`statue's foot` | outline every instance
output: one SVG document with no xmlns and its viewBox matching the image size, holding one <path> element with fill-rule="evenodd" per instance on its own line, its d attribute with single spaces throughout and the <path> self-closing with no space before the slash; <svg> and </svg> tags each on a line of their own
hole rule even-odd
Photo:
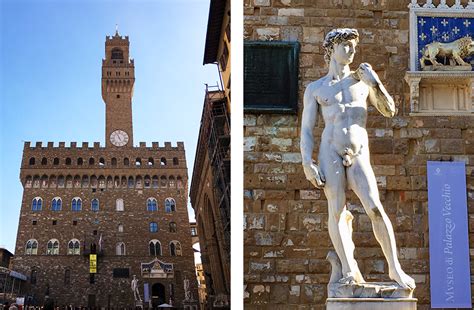
<svg viewBox="0 0 474 310">
<path fill-rule="evenodd" d="M 412 290 L 416 288 L 415 280 L 409 276 L 400 268 L 397 269 L 389 272 L 389 277 L 393 280 L 397 282 L 402 288 L 412 289 Z"/>
<path fill-rule="evenodd" d="M 354 272 L 354 278 L 357 284 L 358 283 L 365 283 L 365 281 L 360 271 L 358 270 Z"/>
</svg>

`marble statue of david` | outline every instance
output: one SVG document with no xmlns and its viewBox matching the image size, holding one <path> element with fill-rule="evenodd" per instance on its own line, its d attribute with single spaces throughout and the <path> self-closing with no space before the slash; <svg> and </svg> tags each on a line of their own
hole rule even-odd
<svg viewBox="0 0 474 310">
<path fill-rule="evenodd" d="M 327 75 L 309 84 L 305 91 L 301 130 L 301 146 L 302 161 L 306 177 L 315 187 L 323 188 L 328 202 L 328 228 L 330 237 L 342 267 L 342 277 L 338 282 L 344 284 L 354 284 L 365 283 L 354 256 L 355 246 L 352 239 L 352 216 L 346 208 L 345 188 L 352 189 L 359 198 L 372 223 L 375 236 L 381 246 L 389 267 L 389 276 L 403 288 L 415 289 L 415 281 L 403 271 L 397 257 L 396 243 L 392 225 L 381 204 L 375 176 L 370 161 L 368 138 L 366 127 L 368 104 L 372 104 L 384 116 L 392 118 L 395 114 L 395 103 L 370 65 L 363 62 L 354 73 L 349 67 L 353 60 L 359 37 L 357 30 L 344 28 L 331 30 L 326 36 L 323 46 L 325 50 L 325 59 L 329 66 Z M 319 112 L 323 116 L 325 126 L 321 138 L 318 158 L 319 165 L 311 159 L 314 146 L 313 129 L 317 123 Z"/>
</svg>

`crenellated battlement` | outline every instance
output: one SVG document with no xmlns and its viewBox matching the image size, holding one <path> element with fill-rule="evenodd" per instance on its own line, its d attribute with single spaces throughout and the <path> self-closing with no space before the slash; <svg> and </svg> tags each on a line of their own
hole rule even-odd
<svg viewBox="0 0 474 310">
<path fill-rule="evenodd" d="M 105 146 L 101 146 L 99 142 L 94 142 L 90 144 L 87 142 L 70 142 L 68 146 L 66 146 L 66 142 L 47 142 L 44 145 L 41 141 L 33 143 L 27 140 L 24 144 L 24 150 L 32 150 L 39 149 L 43 150 L 50 149 L 59 149 L 82 150 L 104 150 L 107 148 Z M 136 146 L 131 148 L 119 149 L 120 152 L 125 151 L 147 150 L 158 151 L 184 151 L 184 142 L 177 142 L 174 147 L 171 142 L 164 142 L 164 146 L 160 146 L 159 142 L 151 142 L 151 146 L 148 142 L 139 142 L 139 146 Z"/>
<path fill-rule="evenodd" d="M 45 143 L 41 142 L 25 142 L 24 147 L 22 163 L 22 169 L 36 168 L 41 169 L 87 169 L 102 168 L 149 169 L 162 168 L 181 169 L 186 168 L 185 148 L 183 142 L 177 142 L 175 146 L 170 142 L 164 142 L 164 146 L 160 146 L 159 142 L 152 142 L 151 145 L 140 141 L 139 146 L 130 148 L 109 148 L 101 146 L 99 142 L 87 143 L 89 142 L 70 142 L 67 146 L 65 142 L 58 143 L 50 142 Z"/>
<path fill-rule="evenodd" d="M 113 36 L 106 36 L 106 45 L 129 45 L 129 36 L 122 36 L 117 33 Z"/>
</svg>

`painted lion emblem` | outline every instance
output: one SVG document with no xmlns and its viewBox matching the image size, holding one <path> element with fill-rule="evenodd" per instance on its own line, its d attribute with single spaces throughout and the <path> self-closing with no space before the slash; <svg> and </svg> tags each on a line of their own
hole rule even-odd
<svg viewBox="0 0 474 310">
<path fill-rule="evenodd" d="M 462 59 L 468 57 L 474 53 L 474 43 L 471 37 L 467 36 L 448 43 L 444 43 L 435 41 L 425 46 L 422 51 L 422 56 L 420 59 L 420 65 L 423 70 L 426 66 L 426 61 L 429 61 L 432 65 L 434 70 L 436 70 L 435 68 L 447 65 L 452 66 L 469 66 L 471 65 Z M 439 60 L 444 60 L 445 65 L 437 61 Z"/>
</svg>

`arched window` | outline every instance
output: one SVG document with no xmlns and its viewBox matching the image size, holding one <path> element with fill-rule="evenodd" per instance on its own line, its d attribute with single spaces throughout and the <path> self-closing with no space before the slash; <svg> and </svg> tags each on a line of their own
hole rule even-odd
<svg viewBox="0 0 474 310">
<path fill-rule="evenodd" d="M 141 158 L 136 158 L 135 164 L 137 167 L 141 166 L 142 162 L 141 163 Z"/>
<path fill-rule="evenodd" d="M 160 181 L 160 186 L 164 188 L 168 187 L 167 186 L 168 181 L 166 176 L 162 175 L 164 176 L 161 176 Z"/>
<path fill-rule="evenodd" d="M 158 188 L 159 183 L 158 176 L 156 176 L 156 175 L 152 177 L 152 188 Z"/>
<path fill-rule="evenodd" d="M 98 180 L 99 188 L 106 188 L 106 180 L 104 176 L 102 175 L 100 176 L 99 176 Z"/>
<path fill-rule="evenodd" d="M 89 158 L 89 165 L 94 165 L 95 161 L 93 157 Z"/>
<path fill-rule="evenodd" d="M 126 255 L 126 251 L 125 244 L 122 242 L 118 243 L 117 242 L 116 249 L 116 255 Z"/>
<path fill-rule="evenodd" d="M 120 223 L 117 227 L 118 232 L 122 233 L 124 230 L 122 223 L 121 225 Z"/>
<path fill-rule="evenodd" d="M 147 201 L 147 211 L 156 211 L 158 210 L 157 205 L 157 200 L 154 198 L 148 198 Z"/>
<path fill-rule="evenodd" d="M 72 211 L 81 211 L 82 209 L 82 202 L 81 198 L 77 197 L 76 197 L 72 199 L 71 208 Z"/>
<path fill-rule="evenodd" d="M 62 207 L 62 201 L 60 197 L 54 197 L 51 203 L 51 210 L 54 211 L 61 211 Z"/>
<path fill-rule="evenodd" d="M 149 159 L 148 157 L 148 166 L 153 166 L 154 164 L 154 160 L 151 156 Z"/>
<path fill-rule="evenodd" d="M 160 165 L 162 166 L 166 166 L 167 163 L 166 158 L 162 157 L 160 160 Z"/>
<path fill-rule="evenodd" d="M 168 178 L 169 183 L 169 187 L 171 188 L 175 188 L 176 185 L 174 176 L 169 176 L 169 180 Z"/>
<path fill-rule="evenodd" d="M 177 157 L 174 157 L 173 160 L 173 165 L 179 165 L 179 161 Z"/>
<path fill-rule="evenodd" d="M 80 188 L 81 186 L 81 176 L 79 175 L 75 175 L 74 177 L 73 184 L 74 188 Z"/>
<path fill-rule="evenodd" d="M 124 203 L 123 199 L 120 198 L 116 200 L 116 211 L 124 211 Z"/>
<path fill-rule="evenodd" d="M 153 233 L 157 232 L 158 230 L 158 224 L 155 222 L 150 222 L 149 227 L 149 231 Z"/>
<path fill-rule="evenodd" d="M 135 181 L 136 185 L 135 183 L 136 188 L 141 188 L 143 187 L 143 183 L 142 178 L 141 176 L 137 176 Z"/>
<path fill-rule="evenodd" d="M 80 255 L 80 243 L 78 239 L 73 239 L 68 242 L 68 248 L 67 255 Z"/>
<path fill-rule="evenodd" d="M 42 198 L 40 197 L 35 197 L 32 201 L 32 211 L 41 211 L 42 209 Z"/>
<path fill-rule="evenodd" d="M 169 225 L 169 232 L 176 233 L 177 231 L 177 224 L 174 222 L 170 222 Z"/>
<path fill-rule="evenodd" d="M 37 175 L 36 174 L 33 178 L 33 188 L 40 188 L 41 183 L 40 181 L 40 177 Z"/>
<path fill-rule="evenodd" d="M 65 269 L 64 279 L 64 283 L 65 285 L 69 285 L 71 281 L 70 280 L 70 269 L 68 268 Z"/>
<path fill-rule="evenodd" d="M 41 178 L 41 187 L 44 188 L 48 188 L 48 177 L 47 175 L 43 175 Z"/>
<path fill-rule="evenodd" d="M 107 179 L 107 188 L 113 188 L 114 186 L 114 184 L 112 176 L 108 176 Z"/>
<path fill-rule="evenodd" d="M 94 198 L 91 202 L 91 211 L 95 211 L 95 212 L 99 211 L 99 200 L 96 198 Z"/>
<path fill-rule="evenodd" d="M 31 188 L 32 186 L 32 178 L 31 176 L 27 176 L 26 179 L 25 187 L 27 188 Z"/>
<path fill-rule="evenodd" d="M 49 179 L 49 184 L 50 188 L 56 188 L 57 184 L 57 179 L 55 175 L 51 175 Z"/>
<path fill-rule="evenodd" d="M 48 241 L 47 246 L 47 255 L 58 255 L 59 253 L 59 243 L 57 239 L 52 239 Z"/>
<path fill-rule="evenodd" d="M 169 245 L 170 249 L 170 255 L 173 256 L 182 256 L 182 254 L 181 245 L 179 241 L 171 241 Z"/>
<path fill-rule="evenodd" d="M 130 176 L 128 179 L 128 188 L 134 188 L 135 181 L 134 180 L 133 176 Z"/>
<path fill-rule="evenodd" d="M 176 210 L 176 204 L 174 199 L 172 198 L 166 198 L 165 201 L 165 211 L 166 213 L 175 212 Z"/>
<path fill-rule="evenodd" d="M 29 165 L 35 165 L 35 158 L 33 157 L 32 156 L 29 160 Z"/>
<path fill-rule="evenodd" d="M 105 159 L 101 157 L 99 160 L 99 166 L 103 167 L 104 165 L 105 167 Z"/>
<path fill-rule="evenodd" d="M 57 157 L 53 159 L 53 165 L 59 165 L 59 157 L 58 159 Z"/>
<path fill-rule="evenodd" d="M 26 245 L 25 254 L 28 255 L 37 255 L 38 244 L 37 240 L 33 239 L 31 239 L 27 241 Z"/>
<path fill-rule="evenodd" d="M 113 167 L 117 166 L 117 160 L 115 157 L 111 159 L 111 164 Z"/>
<path fill-rule="evenodd" d="M 162 255 L 161 250 L 161 244 L 158 240 L 154 239 L 149 242 L 149 252 L 151 256 L 160 256 Z"/>
<path fill-rule="evenodd" d="M 83 158 L 79 157 L 77 160 L 77 164 L 78 166 L 82 166 L 83 164 Z"/>
<path fill-rule="evenodd" d="M 182 188 L 184 187 L 183 182 L 181 176 L 178 176 L 177 179 L 177 188 Z"/>
<path fill-rule="evenodd" d="M 71 175 L 67 175 L 66 178 L 66 188 L 72 188 L 73 186 L 73 179 Z"/>
<path fill-rule="evenodd" d="M 66 158 L 65 163 L 67 165 L 71 165 L 72 161 L 71 158 Z"/>
<path fill-rule="evenodd" d="M 124 164 L 124 166 L 129 166 L 129 159 L 128 158 L 124 158 L 124 162 L 123 160 Z"/>
<path fill-rule="evenodd" d="M 111 59 L 119 59 L 119 60 L 124 58 L 123 55 L 123 51 L 119 48 L 114 48 L 113 50 L 112 48 L 111 55 Z"/>
<path fill-rule="evenodd" d="M 96 188 L 98 183 L 97 177 L 94 175 L 93 174 L 90 178 L 90 184 L 92 188 Z"/>
<path fill-rule="evenodd" d="M 41 165 L 47 165 L 47 158 L 45 157 L 43 157 L 41 163 Z"/>
<path fill-rule="evenodd" d="M 60 175 L 58 177 L 58 188 L 64 188 L 65 184 L 65 180 L 64 176 Z"/>
<path fill-rule="evenodd" d="M 144 187 L 146 188 L 150 188 L 151 184 L 151 180 L 149 175 L 146 175 L 144 178 Z"/>
<path fill-rule="evenodd" d="M 89 176 L 85 175 L 82 178 L 82 187 L 85 188 L 89 187 Z"/>
</svg>

